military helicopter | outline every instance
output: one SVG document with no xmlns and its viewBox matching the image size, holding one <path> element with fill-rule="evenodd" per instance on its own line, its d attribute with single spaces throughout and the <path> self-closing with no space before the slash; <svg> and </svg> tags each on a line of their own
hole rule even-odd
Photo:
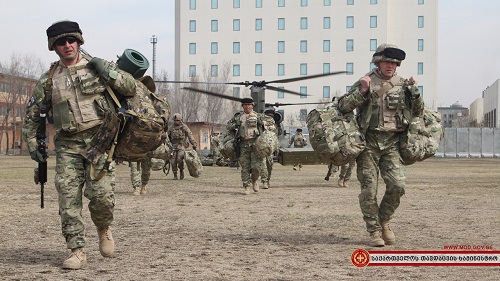
<svg viewBox="0 0 500 281">
<path fill-rule="evenodd" d="M 263 80 L 261 81 L 227 82 L 212 82 L 190 81 L 154 81 L 158 83 L 200 84 L 238 85 L 241 86 L 250 87 L 251 96 L 255 103 L 254 110 L 259 113 L 263 113 L 265 109 L 271 107 L 274 109 L 275 107 L 296 105 L 313 104 L 324 104 L 327 102 L 313 102 L 291 103 L 281 103 L 277 102 L 273 103 L 266 103 L 265 98 L 265 90 L 270 90 L 287 93 L 300 96 L 303 96 L 303 94 L 290 90 L 270 85 L 272 83 L 287 83 L 335 75 L 343 74 L 347 71 L 337 71 L 335 72 L 325 73 L 268 81 Z M 297 161 L 293 159 L 300 158 L 302 163 L 307 164 L 317 164 L 317 157 L 312 149 L 284 149 L 291 153 L 289 153 L 288 157 L 284 156 L 281 148 L 277 158 L 282 165 L 286 162 L 290 162 Z M 288 142 L 285 138 L 287 132 L 282 129 L 281 123 L 283 122 L 284 118 L 280 112 L 275 111 L 274 117 L 278 130 L 278 137 L 281 147 L 286 147 Z M 201 93 L 234 101 L 241 102 L 242 98 L 235 97 L 191 87 L 181 87 L 181 89 Z M 287 161 L 284 158 L 289 158 L 289 160 Z"/>
</svg>

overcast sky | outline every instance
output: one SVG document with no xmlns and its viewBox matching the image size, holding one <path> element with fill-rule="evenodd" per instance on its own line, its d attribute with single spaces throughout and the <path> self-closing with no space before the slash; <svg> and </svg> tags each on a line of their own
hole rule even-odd
<svg viewBox="0 0 500 281">
<path fill-rule="evenodd" d="M 70 19 L 79 23 L 83 31 L 83 36 L 87 43 L 82 46 L 91 54 L 116 62 L 116 56 L 122 54 L 125 48 L 135 49 L 150 58 L 153 46 L 150 42 L 152 35 L 157 36 L 156 53 L 156 73 L 166 70 L 173 79 L 174 67 L 174 0 L 151 0 L 147 1 L 127 0 L 42 1 L 34 0 L 0 0 L 1 13 L 0 18 L 0 63 L 8 63 L 12 54 L 28 55 L 34 54 L 47 64 L 58 59 L 55 53 L 47 50 L 46 30 L 53 22 L 64 19 Z M 500 78 L 500 18 L 498 14 L 500 10 L 500 1 L 486 0 L 439 0 L 438 53 L 438 94 L 440 106 L 448 106 L 457 101 L 467 108 L 476 99 L 481 97 L 483 90 Z"/>
</svg>

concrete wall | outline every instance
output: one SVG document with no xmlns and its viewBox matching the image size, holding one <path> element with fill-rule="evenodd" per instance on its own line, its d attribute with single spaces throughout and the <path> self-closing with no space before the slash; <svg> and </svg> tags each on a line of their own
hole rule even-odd
<svg viewBox="0 0 500 281">
<path fill-rule="evenodd" d="M 471 158 L 476 157 L 481 158 L 496 157 L 500 157 L 500 128 L 445 128 L 445 133 L 435 157 L 464 157 Z"/>
</svg>

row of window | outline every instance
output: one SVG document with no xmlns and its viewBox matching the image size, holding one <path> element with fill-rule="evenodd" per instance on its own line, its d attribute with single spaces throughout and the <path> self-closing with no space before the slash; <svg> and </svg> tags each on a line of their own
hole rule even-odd
<svg viewBox="0 0 500 281">
<path fill-rule="evenodd" d="M 219 0 L 211 0 L 211 9 L 218 9 L 219 5 Z M 264 0 L 255 0 L 255 8 L 262 8 Z M 277 6 L 280 7 L 285 7 L 287 1 L 283 0 L 274 0 L 277 2 Z M 241 6 L 241 0 L 233 0 L 233 8 L 240 8 Z M 190 0 L 190 7 L 189 5 L 190 10 L 195 10 L 196 8 L 196 0 Z M 300 0 L 300 7 L 304 7 L 308 6 L 309 1 L 307 0 Z M 331 0 L 323 0 L 323 5 L 326 6 L 331 6 Z M 353 5 L 355 4 L 355 0 L 346 0 L 346 4 L 349 5 Z M 378 4 L 378 0 L 369 0 L 371 5 L 373 5 Z M 419 5 L 423 5 L 424 4 L 424 0 L 417 0 Z"/>
<path fill-rule="evenodd" d="M 301 63 L 299 66 L 299 71 L 300 75 L 308 75 L 308 63 Z M 263 64 L 255 64 L 255 68 L 254 76 L 263 76 Z M 232 75 L 236 77 L 241 75 L 241 68 L 239 64 L 234 64 L 232 70 Z M 210 75 L 213 77 L 217 77 L 219 72 L 218 65 L 210 65 Z M 285 64 L 277 64 L 277 76 L 285 76 Z M 347 75 L 352 75 L 354 72 L 354 63 L 346 63 L 346 68 L 345 70 Z M 424 75 L 424 67 L 423 62 L 417 62 L 417 75 Z M 189 76 L 192 77 L 196 76 L 196 65 L 189 65 Z M 330 63 L 323 63 L 322 73 L 331 73 Z M 372 63 L 370 63 L 369 68 L 370 71 L 376 66 Z"/>
<path fill-rule="evenodd" d="M 301 40 L 299 44 L 299 49 L 301 53 L 308 53 L 308 40 Z M 354 51 L 354 39 L 346 39 L 346 52 L 350 52 Z M 277 53 L 285 53 L 286 41 L 277 41 Z M 233 42 L 232 45 L 233 54 L 241 54 L 241 42 Z M 219 42 L 211 42 L 210 46 L 211 50 L 211 54 L 219 54 Z M 323 40 L 323 46 L 322 48 L 323 52 L 331 52 L 331 40 Z M 263 41 L 255 41 L 255 53 L 263 53 Z M 197 53 L 197 43 L 189 43 L 189 54 L 194 55 Z M 375 51 L 377 47 L 377 39 L 370 39 L 370 51 Z M 424 39 L 418 39 L 418 51 L 424 51 Z"/>
<path fill-rule="evenodd" d="M 300 29 L 304 30 L 308 28 L 308 17 L 300 17 Z M 354 28 L 354 16 L 346 16 L 346 28 Z M 331 29 L 331 17 L 323 17 L 323 29 Z M 241 19 L 233 19 L 233 31 L 241 31 Z M 378 24 L 378 16 L 370 16 L 370 28 L 377 28 Z M 255 21 L 255 30 L 259 31 L 263 30 L 263 19 L 257 18 Z M 211 20 L 211 32 L 218 32 L 219 28 L 219 20 Z M 278 18 L 278 30 L 285 30 L 285 18 Z M 189 20 L 189 32 L 196 32 L 196 20 Z M 424 28 L 424 16 L 418 16 L 418 20 L 417 24 L 418 28 Z"/>
</svg>

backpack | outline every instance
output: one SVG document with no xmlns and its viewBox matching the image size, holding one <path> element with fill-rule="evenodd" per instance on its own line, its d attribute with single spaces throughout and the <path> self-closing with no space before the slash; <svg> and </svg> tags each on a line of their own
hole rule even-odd
<svg viewBox="0 0 500 281">
<path fill-rule="evenodd" d="M 336 166 L 340 166 L 348 163 L 355 158 L 365 149 L 366 145 L 364 136 L 360 131 L 357 121 L 353 113 L 343 114 L 339 112 L 337 107 L 338 102 L 335 98 L 331 103 L 327 104 L 324 109 L 315 109 L 309 112 L 306 120 L 309 133 L 309 137 L 312 148 L 317 153 L 320 160 L 326 163 L 332 163 Z"/>
<path fill-rule="evenodd" d="M 201 161 L 201 160 L 198 154 L 195 150 L 188 150 L 186 151 L 185 152 L 185 160 L 190 176 L 198 178 L 203 170 L 203 167 Z"/>
<path fill-rule="evenodd" d="M 276 133 L 273 132 L 269 130 L 264 130 L 261 134 L 261 135 L 256 138 L 252 146 L 252 152 L 259 158 L 265 158 L 271 156 L 273 152 L 278 150 L 279 148 L 279 144 L 278 139 Z"/>
<path fill-rule="evenodd" d="M 444 135 L 444 130 L 441 123 L 441 115 L 437 112 L 428 108 L 424 108 L 423 116 L 417 116 L 412 118 L 407 131 L 400 136 L 400 145 L 399 149 L 402 160 L 405 165 L 410 165 L 416 162 L 424 160 L 434 155 L 437 151 L 441 140 Z"/>
</svg>

